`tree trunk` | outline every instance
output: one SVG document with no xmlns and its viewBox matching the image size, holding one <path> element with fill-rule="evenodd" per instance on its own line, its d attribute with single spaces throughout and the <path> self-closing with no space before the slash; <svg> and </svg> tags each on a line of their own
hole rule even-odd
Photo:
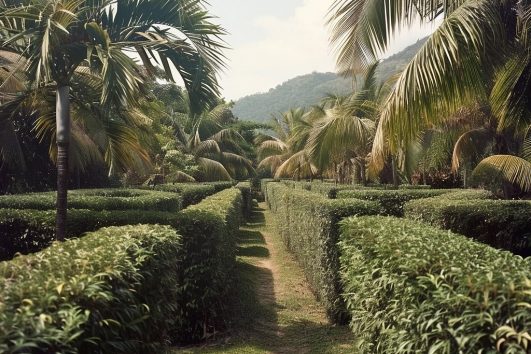
<svg viewBox="0 0 531 354">
<path fill-rule="evenodd" d="M 68 164 L 70 133 L 70 117 L 69 86 L 61 86 L 57 88 L 56 99 L 56 121 L 57 163 L 57 201 L 56 205 L 57 209 L 56 218 L 56 239 L 59 241 L 64 241 L 66 234 L 67 202 L 68 184 Z"/>
<path fill-rule="evenodd" d="M 365 186 L 367 185 L 366 169 L 365 160 L 363 159 L 361 159 L 359 165 L 361 181 L 362 185 Z"/>
<path fill-rule="evenodd" d="M 399 185 L 398 175 L 397 168 L 396 160 L 394 156 L 392 158 L 392 172 L 393 184 L 394 188 L 398 189 Z"/>
</svg>

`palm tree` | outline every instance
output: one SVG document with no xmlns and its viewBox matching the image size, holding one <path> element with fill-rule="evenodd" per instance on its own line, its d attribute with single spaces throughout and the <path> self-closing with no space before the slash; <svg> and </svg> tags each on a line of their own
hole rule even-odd
<svg viewBox="0 0 531 354">
<path fill-rule="evenodd" d="M 71 128 L 70 111 L 71 86 L 73 74 L 80 68 L 93 71 L 101 77 L 102 83 L 99 104 L 105 109 L 126 110 L 135 106 L 142 87 L 141 73 L 145 70 L 150 75 L 156 74 L 155 61 L 163 67 L 166 79 L 173 80 L 174 74 L 172 66 L 182 79 L 191 98 L 191 106 L 194 111 L 200 111 L 219 94 L 215 73 L 222 65 L 222 45 L 218 39 L 224 32 L 220 27 L 211 23 L 201 0 L 130 0 L 118 1 L 60 0 L 10 1 L 2 0 L 0 4 L 0 22 L 2 26 L 2 46 L 4 50 L 18 54 L 25 59 L 20 69 L 26 71 L 33 88 L 44 87 L 54 87 L 56 99 L 57 181 L 57 215 L 56 236 L 58 240 L 64 240 L 67 203 L 68 155 Z M 144 69 L 131 57 L 133 53 L 141 59 Z"/>
<path fill-rule="evenodd" d="M 230 104 L 222 103 L 206 111 L 199 115 L 194 115 L 190 112 L 180 117 L 185 120 L 176 126 L 176 137 L 182 150 L 194 157 L 201 173 L 200 178 L 205 181 L 232 180 L 239 176 L 248 177 L 254 175 L 255 171 L 250 160 L 243 156 L 244 152 L 240 145 L 246 144 L 245 139 L 234 129 L 229 126 L 236 121 L 230 110 Z M 181 170 L 180 177 L 184 179 L 193 180 L 194 176 L 188 176 Z"/>
<path fill-rule="evenodd" d="M 381 166 L 388 152 L 395 152 L 415 139 L 422 130 L 441 123 L 460 108 L 473 105 L 478 101 L 489 101 L 494 115 L 498 123 L 496 129 L 498 133 L 512 131 L 517 140 L 521 140 L 531 125 L 531 106 L 528 99 L 531 88 L 527 83 L 531 72 L 531 63 L 529 35 L 531 28 L 531 4 L 527 1 L 508 0 L 452 1 L 437 2 L 425 1 L 336 0 L 330 12 L 330 23 L 332 27 L 332 41 L 338 50 L 338 66 L 343 73 L 350 74 L 365 70 L 386 50 L 394 34 L 400 28 L 416 19 L 430 23 L 442 18 L 441 23 L 400 75 L 389 96 L 381 114 L 372 154 L 375 163 Z M 487 161 L 490 166 L 499 168 L 515 181 L 524 181 L 529 178 L 523 176 L 531 171 L 529 162 L 523 159 L 498 158 Z M 521 177 L 516 177 L 508 171 L 517 172 Z M 505 160 L 504 164 L 495 163 L 500 161 Z"/>
<path fill-rule="evenodd" d="M 334 177 L 338 172 L 338 168 L 343 172 L 339 174 L 340 182 L 344 182 L 352 169 L 358 171 L 359 177 L 364 185 L 367 181 L 367 160 L 375 130 L 375 120 L 377 116 L 380 91 L 382 86 L 376 83 L 375 75 L 378 64 L 374 64 L 365 76 L 359 90 L 346 97 L 338 97 L 330 96 L 323 101 L 322 107 L 313 108 L 321 115 L 315 122 L 307 146 L 312 161 L 319 170 L 324 171 L 333 168 Z"/>
<path fill-rule="evenodd" d="M 269 168 L 274 178 L 289 177 L 298 179 L 306 177 L 312 177 L 317 173 L 317 169 L 312 163 L 306 147 L 314 121 L 317 117 L 311 112 L 307 112 L 300 107 L 272 117 L 271 125 L 276 136 L 263 134 L 257 137 L 256 142 L 259 146 L 258 150 L 258 154 L 260 161 L 259 168 Z"/>
</svg>

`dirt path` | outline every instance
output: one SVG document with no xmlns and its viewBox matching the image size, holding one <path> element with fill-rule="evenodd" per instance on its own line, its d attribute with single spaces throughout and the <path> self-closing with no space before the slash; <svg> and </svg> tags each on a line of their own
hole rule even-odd
<svg viewBox="0 0 531 354">
<path fill-rule="evenodd" d="M 233 324 L 234 330 L 220 342 L 198 348 L 177 351 L 181 353 L 322 353 L 355 353 L 352 334 L 347 327 L 337 327 L 329 324 L 322 306 L 316 301 L 305 280 L 302 270 L 284 246 L 275 229 L 274 219 L 263 203 L 253 213 L 251 222 L 241 229 L 239 240 L 238 273 L 238 301 L 234 308 L 235 320 Z"/>
</svg>

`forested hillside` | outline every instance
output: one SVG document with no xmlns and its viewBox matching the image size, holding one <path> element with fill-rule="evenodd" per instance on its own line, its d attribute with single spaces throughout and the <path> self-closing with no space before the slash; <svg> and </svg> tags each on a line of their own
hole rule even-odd
<svg viewBox="0 0 531 354">
<path fill-rule="evenodd" d="M 271 115 L 276 113 L 283 112 L 293 107 L 307 107 L 317 103 L 328 94 L 337 94 L 342 95 L 347 94 L 352 91 L 353 84 L 350 79 L 343 78 L 334 73 L 319 73 L 315 72 L 310 74 L 299 76 L 289 80 L 271 89 L 266 93 L 259 93 L 247 96 L 236 101 L 233 111 L 235 115 L 241 119 L 261 122 L 268 121 Z M 418 50 L 425 40 L 424 38 L 413 45 L 394 55 L 381 62 L 378 72 L 378 78 L 383 81 L 402 69 Z"/>
</svg>

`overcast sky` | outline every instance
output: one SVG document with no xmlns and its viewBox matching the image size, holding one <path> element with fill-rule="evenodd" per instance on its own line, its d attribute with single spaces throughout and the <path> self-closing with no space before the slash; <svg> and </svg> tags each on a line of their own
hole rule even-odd
<svg viewBox="0 0 531 354">
<path fill-rule="evenodd" d="M 218 22 L 231 33 L 225 38 L 232 49 L 227 52 L 228 68 L 221 78 L 224 96 L 228 99 L 235 99 L 258 92 L 264 92 L 293 77 L 315 71 L 321 72 L 335 71 L 335 59 L 328 43 L 329 34 L 325 24 L 325 17 L 332 0 L 210 0 L 212 14 L 219 17 Z M 403 31 L 386 55 L 392 54 L 415 42 L 433 31 L 433 26 L 419 26 Z"/>
</svg>

